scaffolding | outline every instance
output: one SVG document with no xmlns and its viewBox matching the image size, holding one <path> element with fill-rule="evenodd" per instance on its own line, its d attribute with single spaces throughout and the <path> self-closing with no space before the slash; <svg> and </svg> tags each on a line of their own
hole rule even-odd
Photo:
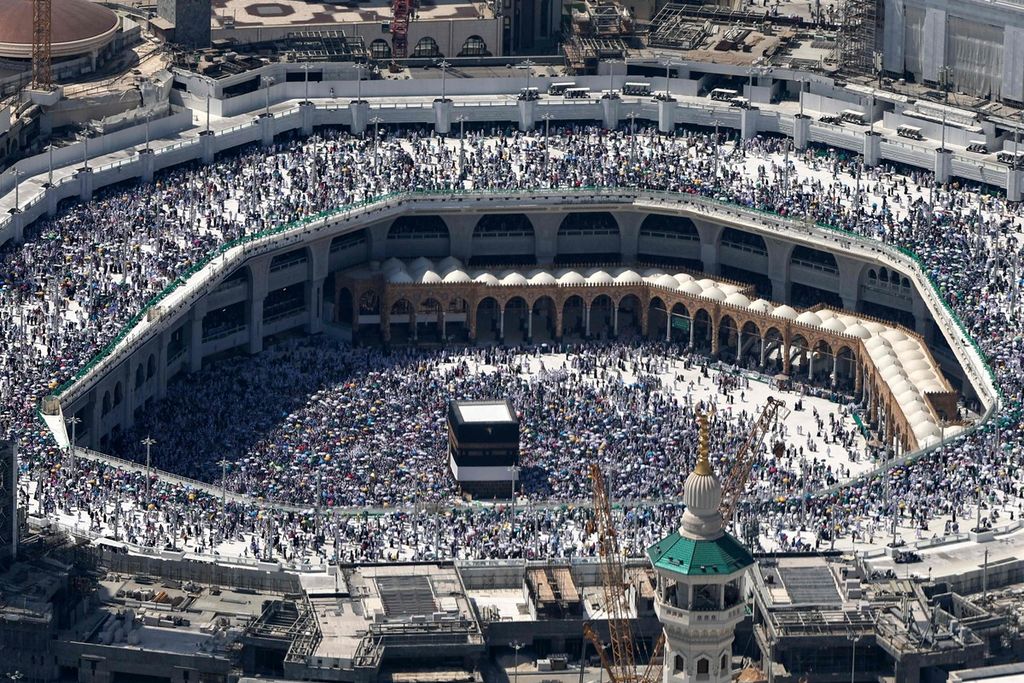
<svg viewBox="0 0 1024 683">
<path fill-rule="evenodd" d="M 841 12 L 841 21 L 838 34 L 837 59 L 840 72 L 850 75 L 877 75 L 881 65 L 875 63 L 878 55 L 879 23 L 884 13 L 880 0 L 845 0 Z"/>
</svg>

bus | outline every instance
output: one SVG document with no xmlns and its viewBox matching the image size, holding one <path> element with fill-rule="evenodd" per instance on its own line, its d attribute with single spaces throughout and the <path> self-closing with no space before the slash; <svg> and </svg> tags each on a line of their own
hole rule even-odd
<svg viewBox="0 0 1024 683">
<path fill-rule="evenodd" d="M 710 91 L 709 98 L 714 101 L 730 101 L 739 95 L 739 92 L 735 90 L 722 88 L 717 88 Z"/>
<path fill-rule="evenodd" d="M 847 109 L 841 112 L 840 115 L 843 121 L 860 124 L 865 124 L 865 119 L 864 115 L 861 111 Z"/>
<path fill-rule="evenodd" d="M 550 84 L 548 91 L 548 95 L 563 95 L 566 90 L 576 87 L 576 82 L 559 82 Z"/>
<path fill-rule="evenodd" d="M 580 99 L 589 98 L 591 89 L 587 87 L 573 87 L 571 88 L 567 88 L 564 92 L 564 97 L 568 99 Z"/>
<path fill-rule="evenodd" d="M 897 135 L 903 137 L 916 140 L 923 140 L 921 128 L 909 125 L 900 125 L 897 129 Z"/>
<path fill-rule="evenodd" d="M 737 96 L 729 100 L 730 107 L 734 107 L 746 109 L 750 107 L 750 103 L 749 99 L 741 96 Z"/>
<path fill-rule="evenodd" d="M 520 88 L 519 100 L 531 101 L 539 99 L 539 92 L 538 88 L 534 87 L 527 88 Z"/>
<path fill-rule="evenodd" d="M 649 96 L 651 93 L 651 84 L 643 82 L 627 82 L 623 85 L 622 92 L 623 95 L 636 96 Z"/>
<path fill-rule="evenodd" d="M 970 152 L 978 153 L 983 154 L 987 154 L 988 152 L 987 144 L 983 141 L 974 140 L 969 143 L 966 149 Z"/>
</svg>

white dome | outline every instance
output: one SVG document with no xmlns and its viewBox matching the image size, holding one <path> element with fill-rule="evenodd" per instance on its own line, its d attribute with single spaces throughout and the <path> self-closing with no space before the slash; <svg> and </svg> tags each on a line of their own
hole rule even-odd
<svg viewBox="0 0 1024 683">
<path fill-rule="evenodd" d="M 693 282 L 694 280 L 693 276 L 689 274 L 685 273 L 679 273 L 672 276 L 680 285 L 684 284 L 688 282 Z"/>
<path fill-rule="evenodd" d="M 444 282 L 449 283 L 465 283 L 472 282 L 472 278 L 464 270 L 455 269 L 444 275 Z"/>
<path fill-rule="evenodd" d="M 880 333 L 880 336 L 894 343 L 902 341 L 907 339 L 906 335 L 900 331 L 895 329 L 890 329 Z"/>
<path fill-rule="evenodd" d="M 823 322 L 837 317 L 836 312 L 830 309 L 821 309 L 816 313 Z"/>
<path fill-rule="evenodd" d="M 878 322 L 874 321 L 863 321 L 861 324 L 867 329 L 873 333 L 877 334 L 884 331 L 888 328 L 884 325 Z"/>
<path fill-rule="evenodd" d="M 811 311 L 805 311 L 797 315 L 796 322 L 807 325 L 820 326 L 823 321 L 817 314 Z"/>
<path fill-rule="evenodd" d="M 917 351 L 920 347 L 918 342 L 912 339 L 905 339 L 905 340 L 894 343 L 893 348 L 898 351 L 905 352 Z"/>
<path fill-rule="evenodd" d="M 738 292 L 734 292 L 726 296 L 725 303 L 742 308 L 748 308 L 750 304 L 750 300 L 744 295 Z"/>
<path fill-rule="evenodd" d="M 703 293 L 703 288 L 695 282 L 691 281 L 683 284 L 678 288 L 678 291 L 694 296 L 699 295 Z"/>
<path fill-rule="evenodd" d="M 497 277 L 490 273 L 485 272 L 477 275 L 474 279 L 475 282 L 482 283 L 486 285 L 491 286 L 497 285 L 499 281 L 498 281 Z"/>
<path fill-rule="evenodd" d="M 685 537 L 702 540 L 711 540 L 719 538 L 722 534 L 723 522 L 720 511 L 722 496 L 721 484 L 711 469 L 706 459 L 701 457 L 693 471 L 685 480 L 683 497 L 686 508 L 682 517 L 680 532 Z"/>
<path fill-rule="evenodd" d="M 528 284 L 526 279 L 520 272 L 511 272 L 502 277 L 501 284 L 504 286 L 524 286 Z"/>
<path fill-rule="evenodd" d="M 412 261 L 409 265 L 409 270 L 412 271 L 433 269 L 434 265 L 431 260 L 421 256 Z"/>
<path fill-rule="evenodd" d="M 858 324 L 854 324 L 846 329 L 846 334 L 862 339 L 868 339 L 872 334 L 862 325 Z"/>
<path fill-rule="evenodd" d="M 559 276 L 558 281 L 560 285 L 567 286 L 576 286 L 585 284 L 586 282 L 585 278 L 577 271 L 569 271 Z"/>
<path fill-rule="evenodd" d="M 945 392 L 949 390 L 940 382 L 937 380 L 925 381 L 919 385 L 919 389 L 923 392 L 929 393 L 934 392 Z"/>
<path fill-rule="evenodd" d="M 610 274 L 603 270 L 599 270 L 588 275 L 587 280 L 588 284 L 603 285 L 609 285 L 614 283 L 614 280 Z"/>
<path fill-rule="evenodd" d="M 414 279 L 404 270 L 397 270 L 387 275 L 387 281 L 391 284 L 412 284 Z"/>
<path fill-rule="evenodd" d="M 695 281 L 703 288 L 716 287 L 718 283 L 713 280 L 709 278 L 704 278 Z"/>
<path fill-rule="evenodd" d="M 670 275 L 662 273 L 650 280 L 651 284 L 668 288 L 673 290 L 678 288 L 678 281 Z"/>
<path fill-rule="evenodd" d="M 823 323 L 822 327 L 826 330 L 841 333 L 845 332 L 847 328 L 845 324 L 841 322 L 837 317 L 833 317 Z"/>
<path fill-rule="evenodd" d="M 791 320 L 797 319 L 797 312 L 790 305 L 782 305 L 774 309 L 773 314 L 777 316 Z"/>
<path fill-rule="evenodd" d="M 723 301 L 726 297 L 725 293 L 721 290 L 716 287 L 710 287 L 702 291 L 703 296 L 704 296 L 717 301 Z"/>
<path fill-rule="evenodd" d="M 614 277 L 616 283 L 621 284 L 641 284 L 643 280 L 639 274 L 632 270 L 625 270 Z"/>
<path fill-rule="evenodd" d="M 839 318 L 842 322 L 848 326 L 855 324 L 857 324 L 864 322 L 855 316 L 849 315 L 840 315 Z"/>
<path fill-rule="evenodd" d="M 655 278 L 660 275 L 665 274 L 661 268 L 655 267 L 649 267 L 643 270 L 643 274 L 645 278 Z"/>
<path fill-rule="evenodd" d="M 728 295 L 737 292 L 744 288 L 737 285 L 731 284 L 718 284 L 717 286 L 724 292 Z"/>
<path fill-rule="evenodd" d="M 442 279 L 440 275 L 436 272 L 432 270 L 427 270 L 420 275 L 419 280 L 421 283 L 428 284 L 434 284 L 441 283 Z"/>
<path fill-rule="evenodd" d="M 398 270 L 404 270 L 405 266 L 403 262 L 396 258 L 393 257 L 388 259 L 382 264 L 381 269 L 385 274 Z"/>
<path fill-rule="evenodd" d="M 904 351 L 899 354 L 900 358 L 905 362 L 912 362 L 918 360 L 924 360 L 925 356 L 919 349 L 914 351 Z"/>
<path fill-rule="evenodd" d="M 896 396 L 897 403 L 901 406 L 907 409 L 911 403 L 919 400 L 919 395 L 917 391 L 911 388 L 904 391 Z"/>
<path fill-rule="evenodd" d="M 913 391 L 915 390 L 912 384 L 904 377 L 896 378 L 890 385 L 890 389 L 894 395 L 900 395 L 907 391 Z"/>
<path fill-rule="evenodd" d="M 529 281 L 531 285 L 555 285 L 557 282 L 554 276 L 547 272 L 540 272 L 530 277 Z"/>
<path fill-rule="evenodd" d="M 749 306 L 750 310 L 763 313 L 771 313 L 773 309 L 772 304 L 763 298 L 760 298 L 753 301 Z"/>
<path fill-rule="evenodd" d="M 865 347 L 870 351 L 878 349 L 888 349 L 892 346 L 888 342 L 880 337 L 875 336 L 870 338 L 865 341 Z M 854 325 L 866 330 L 863 326 L 858 324 L 859 325 Z"/>
<path fill-rule="evenodd" d="M 937 378 L 934 372 L 930 369 L 919 369 L 909 373 L 910 378 L 916 383 L 920 384 L 925 382 L 937 380 Z"/>
<path fill-rule="evenodd" d="M 455 269 L 462 268 L 463 266 L 462 262 L 458 259 L 452 256 L 448 256 L 437 263 L 438 270 L 441 272 L 446 272 Z"/>
<path fill-rule="evenodd" d="M 925 369 L 926 370 L 930 369 L 930 365 L 924 359 L 911 359 L 904 363 L 904 368 L 909 372 Z M 901 353 L 900 358 L 904 357 Z"/>
<path fill-rule="evenodd" d="M 915 426 L 913 430 L 916 437 L 920 440 L 929 437 L 936 437 L 940 435 L 941 431 L 939 427 L 933 423 L 929 422 L 930 423 L 923 423 L 917 426 Z"/>
</svg>

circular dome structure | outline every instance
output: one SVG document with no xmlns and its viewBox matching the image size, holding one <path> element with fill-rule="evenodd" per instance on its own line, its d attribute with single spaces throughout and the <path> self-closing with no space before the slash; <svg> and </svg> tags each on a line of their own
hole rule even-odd
<svg viewBox="0 0 1024 683">
<path fill-rule="evenodd" d="M 97 52 L 111 42 L 120 25 L 119 17 L 108 8 L 85 0 L 52 0 L 52 41 L 51 54 L 54 59 L 79 56 Z M 33 14 L 33 0 L 0 0 L 0 58 L 31 60 L 32 56 Z"/>
</svg>

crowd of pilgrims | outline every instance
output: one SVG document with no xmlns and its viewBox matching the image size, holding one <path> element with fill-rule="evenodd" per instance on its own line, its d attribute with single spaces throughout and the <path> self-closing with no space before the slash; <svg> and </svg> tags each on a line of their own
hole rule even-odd
<svg viewBox="0 0 1024 683">
<path fill-rule="evenodd" d="M 495 368 L 483 381 L 452 355 L 337 348 L 321 340 L 273 347 L 256 359 L 227 361 L 171 386 L 168 400 L 145 412 L 141 425 L 114 446 L 141 460 L 140 430 L 155 437 L 154 463 L 251 495 L 223 504 L 217 494 L 161 479 L 83 458 L 71 462 L 36 415 L 40 399 L 84 365 L 156 292 L 226 241 L 332 208 L 399 191 L 571 187 L 639 187 L 700 195 L 843 228 L 914 251 L 986 355 L 1004 398 L 994 424 L 885 474 L 848 481 L 842 468 L 791 447 L 781 458 L 762 453 L 743 510 L 761 525 L 761 544 L 785 548 L 839 541 L 874 541 L 896 516 L 904 534 L 930 534 L 935 525 L 954 532 L 980 501 L 984 524 L 1019 514 L 1022 433 L 1018 409 L 1024 384 L 1020 366 L 1024 345 L 1018 305 L 1021 208 L 1001 197 L 934 182 L 932 174 L 888 167 L 863 168 L 858 158 L 819 148 L 794 153 L 786 140 L 763 137 L 737 141 L 685 130 L 674 135 L 559 127 L 547 134 L 492 130 L 449 139 L 407 129 L 364 138 L 336 131 L 166 172 L 154 184 L 115 188 L 27 228 L 23 245 L 8 244 L 0 253 L 0 429 L 0 435 L 20 443 L 23 494 L 44 512 L 142 545 L 208 552 L 228 548 L 248 556 L 364 560 L 433 556 L 483 557 L 588 555 L 596 552 L 586 501 L 590 485 L 581 474 L 594 456 L 614 465 L 614 495 L 622 501 L 623 542 L 633 555 L 678 524 L 681 484 L 693 461 L 694 406 L 668 399 L 644 365 L 684 351 L 624 343 L 573 351 L 570 368 L 529 378 L 510 351 L 470 350 Z M 443 402 L 448 397 L 495 393 L 508 394 L 524 414 L 523 503 L 515 508 L 457 504 L 453 485 L 443 474 Z M 751 415 L 715 420 L 715 452 L 730 453 L 745 434 Z M 610 376 L 623 365 L 638 370 L 638 381 L 628 385 Z M 236 408 L 224 400 L 226 388 L 252 397 Z M 259 395 L 272 393 L 285 403 L 260 405 Z M 849 435 L 836 431 L 833 442 L 849 444 Z M 231 462 L 222 483 L 220 459 Z"/>
</svg>

